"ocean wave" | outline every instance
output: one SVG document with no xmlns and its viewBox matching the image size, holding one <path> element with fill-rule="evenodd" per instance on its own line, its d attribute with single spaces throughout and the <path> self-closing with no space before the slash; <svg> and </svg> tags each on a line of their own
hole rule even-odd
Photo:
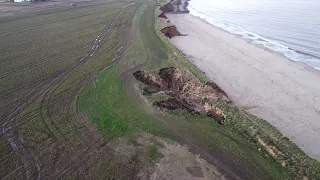
<svg viewBox="0 0 320 180">
<path fill-rule="evenodd" d="M 191 7 L 189 7 L 190 13 L 191 14 L 205 20 L 205 21 L 228 32 L 236 35 L 246 40 L 251 43 L 264 46 L 266 48 L 270 50 L 280 54 L 291 60 L 301 62 L 303 62 L 316 69 L 320 70 L 320 58 L 310 54 L 300 51 L 294 49 L 278 41 L 267 38 L 246 30 L 238 26 L 237 26 L 225 21 L 219 21 L 211 19 L 206 13 L 200 12 Z"/>
</svg>

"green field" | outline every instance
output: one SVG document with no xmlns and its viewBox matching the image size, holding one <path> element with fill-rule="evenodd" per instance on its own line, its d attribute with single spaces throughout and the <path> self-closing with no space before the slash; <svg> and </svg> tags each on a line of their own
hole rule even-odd
<svg viewBox="0 0 320 180">
<path fill-rule="evenodd" d="M 131 97 L 127 93 L 128 88 L 127 81 L 131 84 L 131 91 L 134 91 L 134 86 L 129 79 L 119 76 L 113 76 L 110 74 L 123 74 L 126 69 L 135 68 L 134 63 L 130 62 L 134 51 L 136 61 L 140 62 L 139 69 L 143 69 L 154 71 L 162 67 L 174 66 L 179 67 L 194 74 L 204 81 L 207 80 L 200 71 L 184 58 L 182 54 L 173 47 L 167 39 L 159 34 L 155 31 L 150 31 L 151 27 L 154 27 L 154 8 L 152 4 L 147 4 L 150 5 L 142 9 L 142 14 L 139 23 L 139 29 L 135 30 L 136 32 L 132 42 L 123 59 L 115 66 L 103 73 L 99 82 L 100 86 L 98 89 L 91 85 L 83 92 L 81 99 L 83 110 L 89 109 L 90 118 L 96 122 L 98 127 L 107 139 L 112 137 L 116 137 L 131 133 L 135 131 L 146 131 L 156 135 L 169 137 L 175 139 L 179 142 L 187 144 L 193 148 L 194 152 L 204 151 L 209 152 L 214 152 L 220 156 L 229 156 L 230 166 L 241 166 L 240 173 L 247 174 L 247 178 L 253 177 L 257 179 L 291 179 L 293 174 L 301 177 L 301 174 L 297 175 L 297 169 L 290 167 L 287 169 L 281 167 L 281 160 L 273 158 L 266 150 L 262 152 L 258 150 L 262 146 L 252 139 L 253 135 L 249 128 L 251 126 L 255 128 L 255 133 L 268 138 L 278 139 L 277 143 L 285 145 L 289 143 L 285 137 L 282 138 L 281 134 L 263 120 L 257 118 L 243 111 L 236 108 L 232 108 L 225 104 L 219 105 L 228 111 L 228 125 L 222 126 L 208 117 L 190 115 L 184 112 L 178 112 L 163 116 L 152 117 L 145 108 L 146 114 L 139 114 L 143 108 L 134 104 L 139 102 L 134 94 L 130 93 Z M 303 154 L 296 146 L 289 147 L 292 154 L 300 155 L 299 159 L 305 159 Z M 304 168 L 320 167 L 318 162 L 308 160 L 308 163 L 304 164 Z M 212 158 L 219 159 L 223 162 L 225 158 L 212 155 L 208 159 Z M 293 163 L 297 163 L 297 159 L 292 159 Z M 319 169 L 317 171 L 313 174 L 317 176 Z M 150 97 L 150 102 L 154 97 Z M 168 128 L 166 124 L 171 124 Z M 269 133 L 274 133 L 270 137 Z"/>
<path fill-rule="evenodd" d="M 1 55 L 0 60 L 1 64 L 0 87 L 2 136 L 1 141 L 1 164 L 0 169 L 1 179 L 19 179 L 48 178 L 52 177 L 64 179 L 81 176 L 88 177 L 106 177 L 106 173 L 100 170 L 106 167 L 110 157 L 104 150 L 94 155 L 90 154 L 95 152 L 96 148 L 103 144 L 98 132 L 84 114 L 80 113 L 74 103 L 74 99 L 84 87 L 101 73 L 104 69 L 118 61 L 130 37 L 130 31 L 133 17 L 139 5 L 130 5 L 124 1 L 95 1 L 86 3 L 80 3 L 75 6 L 59 6 L 41 11 L 18 14 L 1 19 Z"/>
<path fill-rule="evenodd" d="M 121 142 L 121 138 L 127 138 L 133 144 L 136 133 L 145 132 L 187 145 L 193 153 L 198 154 L 208 162 L 219 166 L 220 170 L 231 178 L 254 179 L 301 179 L 305 177 L 312 179 L 320 179 L 320 163 L 307 157 L 300 149 L 263 120 L 253 116 L 240 109 L 221 102 L 215 102 L 218 106 L 224 109 L 228 117 L 227 124 L 222 126 L 211 118 L 199 115 L 191 115 L 183 111 L 167 112 L 156 109 L 151 105 L 154 100 L 161 97 L 150 96 L 146 97 L 140 95 L 141 85 L 133 78 L 132 73 L 141 69 L 155 72 L 161 68 L 173 66 L 198 77 L 201 81 L 206 82 L 207 78 L 171 44 L 169 40 L 160 34 L 155 16 L 156 2 L 140 0 L 134 4 L 124 1 L 107 0 L 80 3 L 75 6 L 59 6 L 45 10 L 5 17 L 1 17 L 0 35 L 1 41 L 0 74 L 0 113 L 2 128 L 0 143 L 1 148 L 0 179 L 134 179 L 140 170 L 152 165 L 153 160 L 164 157 L 156 151 L 160 145 L 156 142 L 148 146 L 145 154 L 138 152 L 128 160 L 118 159 L 112 144 Z M 258 136 L 276 145 L 285 153 L 285 157 L 275 158 L 254 138 Z M 281 166 L 282 161 L 286 161 L 286 167 Z"/>
</svg>

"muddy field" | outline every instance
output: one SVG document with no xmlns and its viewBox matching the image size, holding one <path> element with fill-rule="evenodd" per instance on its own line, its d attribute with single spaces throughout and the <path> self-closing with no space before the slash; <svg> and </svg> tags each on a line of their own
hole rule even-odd
<svg viewBox="0 0 320 180">
<path fill-rule="evenodd" d="M 64 179 L 80 177 L 85 178 L 102 178 L 109 175 L 100 171 L 101 168 L 113 168 L 109 163 L 112 156 L 109 149 L 104 147 L 101 137 L 84 113 L 78 113 L 74 100 L 81 90 L 103 70 L 120 59 L 122 53 L 126 47 L 126 43 L 130 37 L 131 19 L 139 5 L 127 2 L 105 1 L 80 3 L 75 6 L 48 6 L 44 9 L 14 14 L 1 17 L 0 37 L 2 42 L 0 46 L 1 55 L 0 88 L 1 146 L 0 150 L 1 158 L 0 179 L 48 179 L 57 178 Z M 111 176 L 127 176 L 129 172 L 115 171 Z M 37 5 L 33 8 L 41 8 Z"/>
</svg>

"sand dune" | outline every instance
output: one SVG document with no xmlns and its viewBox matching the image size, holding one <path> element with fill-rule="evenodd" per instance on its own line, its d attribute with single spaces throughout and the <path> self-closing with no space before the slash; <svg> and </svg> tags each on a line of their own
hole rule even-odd
<svg viewBox="0 0 320 180">
<path fill-rule="evenodd" d="M 291 61 L 279 55 L 264 49 L 248 43 L 246 41 L 213 26 L 198 18 L 188 14 L 182 14 L 172 15 L 168 14 L 169 21 L 176 25 L 179 31 L 188 36 L 175 37 L 172 39 L 173 43 L 187 55 L 190 56 L 190 60 L 192 61 L 224 90 L 235 103 L 240 106 L 246 106 L 253 107 L 248 111 L 266 120 L 277 128 L 285 135 L 294 142 L 310 156 L 316 158 L 320 158 L 320 72 L 304 64 Z"/>
</svg>

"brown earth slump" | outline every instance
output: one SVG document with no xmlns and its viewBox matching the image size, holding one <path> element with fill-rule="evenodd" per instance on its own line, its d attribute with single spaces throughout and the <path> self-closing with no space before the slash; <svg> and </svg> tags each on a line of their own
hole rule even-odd
<svg viewBox="0 0 320 180">
<path fill-rule="evenodd" d="M 167 98 L 169 99 L 154 102 L 153 105 L 170 110 L 183 109 L 193 114 L 204 114 L 216 120 L 222 124 L 226 118 L 226 116 L 222 110 L 215 106 L 211 104 L 212 101 L 221 100 L 228 102 L 230 101 L 225 92 L 213 82 L 202 84 L 198 79 L 193 76 L 187 75 L 181 72 L 177 69 L 173 67 L 168 68 L 163 68 L 159 70 L 158 76 L 142 71 L 138 71 L 133 74 L 135 78 L 146 85 L 143 89 L 143 94 L 148 95 L 162 91 L 171 98 Z"/>
<path fill-rule="evenodd" d="M 168 19 L 164 13 L 163 12 L 157 17 L 161 18 Z"/>
<path fill-rule="evenodd" d="M 188 6 L 189 5 L 188 0 L 171 0 L 170 2 L 160 7 L 160 9 L 164 14 L 167 13 L 177 13 L 175 14 L 182 13 L 189 13 Z"/>
<path fill-rule="evenodd" d="M 160 30 L 165 36 L 171 38 L 177 36 L 185 36 L 179 32 L 176 27 L 177 26 L 169 26 L 167 27 L 166 27 Z"/>
<path fill-rule="evenodd" d="M 173 4 L 169 2 L 169 3 L 166 4 L 160 7 L 160 9 L 163 13 L 174 12 L 175 10 L 174 5 Z"/>
</svg>

